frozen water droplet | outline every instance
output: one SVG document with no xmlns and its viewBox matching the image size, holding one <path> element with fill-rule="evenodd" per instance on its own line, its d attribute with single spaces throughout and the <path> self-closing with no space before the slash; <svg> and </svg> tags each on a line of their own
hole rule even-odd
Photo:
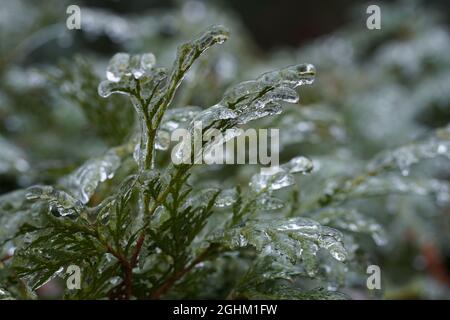
<svg viewBox="0 0 450 320">
<path fill-rule="evenodd" d="M 145 74 L 150 72 L 156 62 L 156 60 L 155 56 L 151 53 L 144 53 L 146 54 L 139 55 L 135 55 L 131 56 L 129 63 L 129 68 L 131 73 L 135 79 L 139 79 Z M 125 71 L 125 75 L 128 75 L 130 73 L 126 72 Z"/>
<path fill-rule="evenodd" d="M 312 171 L 313 169 L 313 164 L 311 160 L 305 157 L 297 157 L 292 159 L 287 163 L 281 166 L 284 168 L 284 169 L 291 173 L 308 173 Z"/>
<path fill-rule="evenodd" d="M 319 238 L 319 246 L 329 251 L 333 258 L 339 261 L 345 261 L 347 257 L 347 252 L 343 244 L 343 238 L 342 234 L 338 231 L 334 229 L 327 227 L 322 226 L 321 228 L 322 230 L 321 235 Z"/>
<path fill-rule="evenodd" d="M 111 85 L 109 81 L 102 81 L 99 85 L 98 89 L 98 93 L 101 97 L 105 98 L 112 94 Z"/>
<path fill-rule="evenodd" d="M 313 65 L 309 64 L 299 64 L 282 69 L 266 73 L 259 77 L 258 80 L 266 82 L 273 84 L 282 84 L 291 86 L 295 88 L 296 87 L 301 85 L 313 83 L 316 71 Z"/>
<path fill-rule="evenodd" d="M 284 170 L 280 168 L 273 173 L 266 173 L 262 174 L 262 173 L 254 175 L 251 180 L 250 185 L 255 192 L 259 192 L 266 189 L 270 191 L 279 189 L 295 184 L 295 180 L 293 176 Z"/>
<path fill-rule="evenodd" d="M 116 277 L 112 277 L 109 281 L 112 286 L 116 286 L 120 284 L 122 282 L 122 278 L 118 276 L 114 276 Z"/>
<path fill-rule="evenodd" d="M 107 68 L 106 75 L 106 76 L 109 81 L 116 82 L 120 81 L 122 77 L 127 71 L 129 66 L 130 58 L 129 54 L 123 53 L 116 53 L 111 59 Z"/>
<path fill-rule="evenodd" d="M 237 200 L 237 192 L 236 188 L 230 188 L 232 189 L 228 189 L 221 191 L 215 201 L 215 206 L 218 207 L 227 207 L 233 205 Z"/>
<path fill-rule="evenodd" d="M 281 200 L 280 199 L 269 196 L 264 196 L 258 199 L 258 205 L 261 209 L 266 210 L 276 210 L 280 209 L 284 207 L 284 202 Z"/>
<path fill-rule="evenodd" d="M 443 154 L 447 153 L 448 149 L 449 148 L 445 145 L 443 144 L 439 144 L 441 145 L 438 145 L 437 152 L 439 154 Z"/>
<path fill-rule="evenodd" d="M 169 148 L 171 141 L 170 137 L 170 133 L 166 131 L 160 130 L 159 130 L 156 137 L 155 142 L 155 149 L 160 150 L 166 150 Z"/>
<path fill-rule="evenodd" d="M 214 44 L 215 43 L 221 44 L 225 42 L 228 38 L 229 34 L 228 30 L 224 27 L 220 25 L 215 25 L 210 27 L 203 33 L 203 34 L 200 38 L 195 41 L 198 47 L 199 51 L 203 51 Z"/>
<path fill-rule="evenodd" d="M 145 70 L 149 70 L 152 69 L 156 62 L 156 59 L 153 53 L 146 53 L 141 55 L 141 68 Z"/>
</svg>

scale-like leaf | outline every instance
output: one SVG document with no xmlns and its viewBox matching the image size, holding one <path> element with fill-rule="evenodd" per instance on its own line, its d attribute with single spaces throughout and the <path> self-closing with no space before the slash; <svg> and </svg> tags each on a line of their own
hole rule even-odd
<svg viewBox="0 0 450 320">
<path fill-rule="evenodd" d="M 244 248 L 250 246 L 255 248 L 260 254 L 270 256 L 280 261 L 294 263 L 301 260 L 309 274 L 313 275 L 316 270 L 315 258 L 317 253 L 320 248 L 327 250 L 333 258 L 339 261 L 345 261 L 347 256 L 346 250 L 343 244 L 342 234 L 337 230 L 323 226 L 313 220 L 304 218 L 293 218 L 288 220 L 274 221 L 273 219 L 261 220 L 251 220 L 239 226 L 226 230 L 219 231 L 212 237 L 211 241 L 219 243 L 231 249 Z"/>
</svg>

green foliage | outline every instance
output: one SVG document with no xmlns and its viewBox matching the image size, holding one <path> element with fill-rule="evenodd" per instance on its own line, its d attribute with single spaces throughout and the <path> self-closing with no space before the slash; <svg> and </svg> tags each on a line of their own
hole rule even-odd
<svg viewBox="0 0 450 320">
<path fill-rule="evenodd" d="M 420 248 L 425 243 L 447 243 L 443 213 L 449 202 L 448 164 L 441 164 L 450 157 L 450 127 L 441 118 L 436 125 L 433 109 L 448 110 L 447 89 L 429 90 L 437 84 L 430 79 L 423 81 L 428 65 L 436 64 L 437 79 L 448 79 L 449 61 L 423 44 L 428 34 L 439 38 L 444 49 L 450 41 L 439 33 L 438 22 L 425 20 L 410 25 L 411 36 L 401 44 L 415 49 L 409 65 L 395 59 L 397 35 L 389 33 L 386 39 L 363 35 L 350 27 L 285 57 L 258 61 L 241 41 L 239 33 L 232 33 L 238 42 L 218 47 L 229 38 L 229 30 L 219 25 L 210 27 L 194 39 L 179 45 L 171 68 L 158 67 L 154 53 L 115 53 L 106 67 L 106 80 L 101 81 L 97 67 L 105 64 L 101 58 L 84 55 L 59 64 L 58 68 L 46 66 L 37 74 L 50 82 L 18 85 L 8 61 L 0 65 L 0 75 L 7 85 L 0 89 L 1 115 L 20 118 L 28 129 L 7 139 L 0 136 L 0 177 L 12 182 L 11 192 L 0 195 L 0 299 L 37 299 L 48 283 L 60 283 L 59 297 L 70 299 L 224 298 L 237 299 L 348 299 L 356 289 L 365 294 L 366 266 L 385 262 L 387 283 L 397 286 L 396 275 L 405 273 L 387 261 L 396 249 L 408 260 L 402 237 L 407 231 L 414 235 L 408 245 Z M 194 135 L 194 121 L 201 121 L 206 133 L 216 130 L 226 134 L 223 139 L 202 142 L 206 151 L 237 137 L 243 127 L 280 128 L 281 165 L 263 174 L 256 167 L 175 163 L 169 158 L 196 160 L 200 155 L 193 146 L 186 155 L 183 143 L 173 147 L 168 137 L 177 128 L 186 128 Z M 165 54 L 200 25 L 179 30 L 168 45 L 162 35 L 142 34 L 144 22 L 137 19 L 136 25 L 126 24 L 135 34 L 131 40 L 117 30 L 107 30 L 101 19 L 115 21 L 118 16 L 87 11 L 99 20 L 81 31 L 88 34 L 97 28 L 120 40 L 120 52 L 146 51 L 151 44 L 165 63 L 175 53 Z M 397 22 L 411 16 L 409 8 L 399 5 L 386 20 L 386 29 L 394 31 Z M 81 289 L 66 288 L 67 268 L 73 264 L 81 268 Z M 38 116 L 28 110 L 10 107 L 27 103 L 40 106 L 44 96 L 53 108 Z M 317 72 L 312 64 L 289 65 L 297 59 L 314 63 L 318 68 L 319 85 L 312 86 Z M 231 60 L 235 71 L 231 76 L 219 68 Z M 392 111 L 385 106 L 396 106 L 401 123 L 392 120 Z M 296 88 L 302 85 L 302 105 Z M 408 90 L 420 93 L 408 99 Z M 216 20 L 213 9 L 207 19 Z M 404 82 L 406 76 L 418 81 Z M 422 124 L 422 114 L 430 118 Z M 228 21 L 233 30 L 240 28 Z M 172 14 L 182 20 L 177 10 Z"/>
</svg>

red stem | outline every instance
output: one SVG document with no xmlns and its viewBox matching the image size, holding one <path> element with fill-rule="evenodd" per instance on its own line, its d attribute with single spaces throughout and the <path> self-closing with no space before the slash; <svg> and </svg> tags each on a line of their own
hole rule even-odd
<svg viewBox="0 0 450 320">
<path fill-rule="evenodd" d="M 183 277 L 189 272 L 198 264 L 204 260 L 207 256 L 209 254 L 210 248 L 208 248 L 202 253 L 186 267 L 183 269 L 175 273 L 168 279 L 155 291 L 153 293 L 151 296 L 152 299 L 160 299 L 160 297 L 169 291 L 177 281 Z"/>
</svg>

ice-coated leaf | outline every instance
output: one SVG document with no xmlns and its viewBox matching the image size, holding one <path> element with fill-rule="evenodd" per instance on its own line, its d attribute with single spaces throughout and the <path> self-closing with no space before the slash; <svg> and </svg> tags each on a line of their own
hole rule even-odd
<svg viewBox="0 0 450 320">
<path fill-rule="evenodd" d="M 212 242 L 218 242 L 231 249 L 235 249 L 243 247 L 251 246 L 264 256 L 270 256 L 280 261 L 295 264 L 298 259 L 302 261 L 309 275 L 315 274 L 316 270 L 316 254 L 319 248 L 325 249 L 330 253 L 332 257 L 338 261 L 345 261 L 347 257 L 347 252 L 344 246 L 342 234 L 338 230 L 323 226 L 313 220 L 305 218 L 293 218 L 288 220 L 276 220 L 272 219 L 256 220 L 251 220 L 242 225 L 230 229 L 217 232 L 211 239 Z"/>
<path fill-rule="evenodd" d="M 52 212 L 56 211 L 60 216 L 65 216 L 78 215 L 84 211 L 85 209 L 84 205 L 78 200 L 74 198 L 70 195 L 64 191 L 58 190 L 51 186 L 36 186 L 28 188 L 26 196 L 27 200 L 36 201 L 43 201 L 47 203 L 50 211 Z"/>
<path fill-rule="evenodd" d="M 450 185 L 445 181 L 435 179 L 417 178 L 413 178 L 389 174 L 390 175 L 366 177 L 355 185 L 350 180 L 343 183 L 333 180 L 328 181 L 324 189 L 323 195 L 320 201 L 322 204 L 328 204 L 331 202 L 338 203 L 353 199 L 363 198 L 377 196 L 385 196 L 395 193 L 408 195 L 425 196 L 434 196 L 438 204 L 444 205 L 450 201 Z"/>
<path fill-rule="evenodd" d="M 229 34 L 228 30 L 224 27 L 219 25 L 215 25 L 210 27 L 201 35 L 196 39 L 188 43 L 179 46 L 178 51 L 176 62 L 174 66 L 174 70 L 175 74 L 180 72 L 184 72 L 189 69 L 195 60 L 207 49 L 215 44 L 221 44 L 225 42 L 228 38 Z"/>
<path fill-rule="evenodd" d="M 191 196 L 187 198 L 183 206 L 184 208 L 191 207 L 193 208 L 198 207 L 203 207 L 207 206 L 211 199 L 215 197 L 215 195 L 219 194 L 220 190 L 216 188 L 206 188 L 196 192 Z"/>
<path fill-rule="evenodd" d="M 334 291 L 316 290 L 309 291 L 303 292 L 299 292 L 298 290 L 292 291 L 294 290 L 285 290 L 284 293 L 280 291 L 280 298 L 283 299 L 309 300 L 348 300 L 349 297 L 342 293 Z"/>
<path fill-rule="evenodd" d="M 277 198 L 270 196 L 267 195 L 263 195 L 257 199 L 257 203 L 258 207 L 259 208 L 263 210 L 276 210 L 280 209 L 284 207 L 284 202 L 281 200 Z"/>
<path fill-rule="evenodd" d="M 121 158 L 114 149 L 109 151 L 101 157 L 89 160 L 83 165 L 70 175 L 65 177 L 60 181 L 61 185 L 67 189 L 75 198 L 80 200 L 84 204 L 88 203 L 91 197 L 95 192 L 99 184 L 109 179 L 113 178 L 116 171 L 119 167 L 121 163 Z"/>
<path fill-rule="evenodd" d="M 385 245 L 387 242 L 387 236 L 382 226 L 373 219 L 365 216 L 361 213 L 354 209 L 350 208 L 334 207 L 323 209 L 311 214 L 312 218 L 321 224 L 342 230 L 360 233 L 366 233 L 370 235 L 378 246 Z"/>
<path fill-rule="evenodd" d="M 417 179 L 392 175 L 387 175 L 389 176 L 375 177 L 368 178 L 364 183 L 362 183 L 352 190 L 349 195 L 351 199 L 353 197 L 357 198 L 361 197 L 385 195 L 395 193 L 410 195 L 427 196 L 434 196 L 439 204 L 447 204 L 450 200 L 450 186 L 448 182 L 435 179 Z"/>
<path fill-rule="evenodd" d="M 154 68 L 155 60 L 153 54 L 136 55 L 132 56 L 122 53 L 116 54 L 111 60 L 107 70 L 107 79 L 99 84 L 98 91 L 101 97 L 106 97 L 113 93 L 121 93 L 130 95 L 130 99 L 138 114 L 141 132 L 139 147 L 135 153 L 141 172 L 153 166 L 153 153 L 155 146 L 149 142 L 156 143 L 156 148 L 164 150 L 168 148 L 167 130 L 162 130 L 159 134 L 158 132 L 165 113 L 170 105 L 181 82 L 196 59 L 206 50 L 213 45 L 223 43 L 228 37 L 228 32 L 224 27 L 217 25 L 210 27 L 197 38 L 178 47 L 178 52 L 172 68 L 169 74 L 163 68 Z M 149 139 L 155 135 L 157 139 Z"/>
<path fill-rule="evenodd" d="M 305 174 L 311 172 L 313 168 L 313 164 L 312 161 L 305 157 L 300 156 L 292 159 L 288 162 L 279 166 L 268 168 L 261 172 L 253 176 L 250 183 L 250 187 L 256 192 L 271 191 L 276 190 L 287 187 L 291 185 L 295 184 L 295 177 L 291 174 L 300 173 Z"/>
<path fill-rule="evenodd" d="M 98 89 L 98 93 L 101 97 L 105 98 L 109 96 L 114 93 L 124 94 L 127 95 L 129 94 L 136 89 L 136 82 L 134 79 L 124 78 L 126 79 L 121 79 L 117 82 L 113 82 L 108 80 L 102 81 L 99 85 Z"/>
<path fill-rule="evenodd" d="M 301 64 L 266 73 L 255 80 L 243 82 L 227 90 L 219 104 L 235 111 L 238 116 L 236 122 L 242 124 L 266 116 L 280 113 L 281 110 L 278 102 L 296 103 L 299 99 L 298 95 L 294 89 L 299 85 L 310 84 L 314 81 L 315 71 L 314 67 L 309 64 Z"/>
<path fill-rule="evenodd" d="M 136 79 L 141 78 L 144 74 L 152 69 L 156 61 L 155 56 L 151 53 L 147 53 L 140 55 L 130 55 L 126 53 L 116 53 L 111 59 L 107 68 L 106 73 L 107 80 L 114 82 L 118 82 L 124 77 L 128 77 L 132 76 Z"/>
<path fill-rule="evenodd" d="M 111 59 L 107 68 L 106 72 L 106 76 L 109 81 L 118 82 L 126 73 L 129 68 L 129 62 L 130 58 L 129 54 L 123 53 L 116 53 Z"/>
<path fill-rule="evenodd" d="M 156 95 L 157 91 L 161 89 L 167 78 L 167 70 L 164 68 L 155 68 L 149 71 L 139 78 L 140 86 L 140 95 L 142 99 L 147 100 L 152 98 Z"/>
<path fill-rule="evenodd" d="M 266 286 L 264 288 L 247 286 L 245 291 L 239 291 L 239 294 L 244 296 L 249 299 L 262 300 L 333 300 L 345 300 L 349 299 L 345 294 L 333 291 L 317 290 L 304 291 L 284 285 L 274 283 L 270 283 Z"/>
<path fill-rule="evenodd" d="M 395 167 L 399 169 L 404 176 L 408 175 L 410 166 L 424 159 L 434 158 L 438 156 L 444 156 L 450 159 L 450 126 L 437 130 L 430 138 L 407 145 L 394 150 L 390 150 L 382 153 L 369 163 L 368 170 L 373 171 L 378 171 L 384 169 L 388 169 Z"/>
<path fill-rule="evenodd" d="M 197 121 L 201 123 L 203 127 L 207 127 L 211 125 L 214 121 L 222 120 L 233 119 L 237 117 L 236 113 L 232 110 L 228 108 L 221 105 L 215 105 L 201 112 L 195 117 L 193 121 Z"/>
<path fill-rule="evenodd" d="M 142 88 L 141 97 L 147 99 L 167 76 L 164 68 L 154 68 L 156 61 L 155 56 L 151 53 L 145 53 L 141 55 L 130 55 L 126 53 L 116 53 L 111 59 L 106 71 L 106 76 L 107 80 L 101 82 L 98 88 L 98 92 L 101 97 L 107 97 L 113 93 L 129 94 L 134 93 L 139 82 Z"/>
<path fill-rule="evenodd" d="M 291 185 L 295 184 L 295 178 L 291 174 L 280 168 L 277 167 L 272 170 L 268 172 L 259 173 L 254 175 L 251 180 L 250 186 L 255 192 L 270 191 L 276 190 L 287 187 Z"/>
<path fill-rule="evenodd" d="M 279 70 L 268 72 L 260 76 L 257 80 L 275 85 L 285 85 L 292 88 L 296 88 L 298 86 L 306 84 L 313 84 L 314 78 L 316 72 L 314 66 L 310 64 L 300 64 L 298 65 L 290 66 Z"/>
<path fill-rule="evenodd" d="M 236 188 L 229 188 L 231 189 L 226 189 L 221 191 L 217 197 L 214 204 L 216 207 L 220 207 L 220 208 L 224 207 L 228 207 L 234 204 L 238 199 L 238 193 Z"/>
<path fill-rule="evenodd" d="M 348 299 L 344 294 L 334 291 L 326 291 L 321 288 L 309 291 L 300 289 L 295 285 L 291 286 L 287 283 L 295 284 L 295 277 L 305 275 L 304 270 L 297 265 L 296 266 L 279 263 L 268 256 L 264 256 L 257 259 L 252 265 L 245 275 L 241 279 L 235 289 L 232 298 L 263 299 L 300 299 L 304 300 L 313 299 Z M 277 280 L 288 280 L 282 282 Z M 313 255 L 313 260 L 316 261 L 316 259 Z M 313 272 L 310 276 L 314 276 Z"/>
<path fill-rule="evenodd" d="M 311 160 L 305 157 L 300 156 L 292 159 L 288 162 L 282 165 L 282 168 L 289 172 L 290 173 L 308 173 L 312 171 L 313 169 L 313 164 Z"/>
</svg>

